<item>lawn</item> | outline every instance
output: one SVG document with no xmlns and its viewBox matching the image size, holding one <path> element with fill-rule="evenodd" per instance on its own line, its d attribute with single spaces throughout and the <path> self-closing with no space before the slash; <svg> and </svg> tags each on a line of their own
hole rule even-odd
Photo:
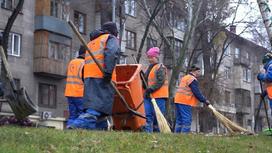
<svg viewBox="0 0 272 153">
<path fill-rule="evenodd" d="M 75 130 L 63 130 L 65 131 L 45 128 L 25 128 L 10 126 L 0 127 L 0 153 L 43 153 L 41 152 L 49 153 L 82 153 L 86 152 L 107 153 L 129 153 L 133 152 L 142 153 L 146 152 L 163 153 L 170 153 L 174 152 L 187 153 L 272 153 L 272 137 L 264 135 L 252 136 L 210 136 L 191 134 L 186 135 L 182 134 L 158 134 L 160 133 L 152 134 L 143 133 L 121 132 L 105 132 L 97 131 Z"/>
</svg>

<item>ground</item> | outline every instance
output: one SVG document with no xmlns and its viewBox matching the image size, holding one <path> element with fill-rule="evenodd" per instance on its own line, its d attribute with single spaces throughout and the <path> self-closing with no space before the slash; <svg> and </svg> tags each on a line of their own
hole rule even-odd
<svg viewBox="0 0 272 153">
<path fill-rule="evenodd" d="M 94 152 L 109 153 L 122 152 L 126 153 L 137 152 L 141 153 L 145 152 L 168 153 L 175 153 L 179 152 L 184 153 L 272 153 L 272 145 L 271 136 L 262 135 L 248 136 L 209 136 L 202 134 L 158 134 L 160 133 L 152 134 L 143 133 L 121 132 L 105 132 L 97 131 L 75 130 L 63 130 L 65 131 L 45 128 L 26 128 L 10 126 L 2 126 L 0 129 L 0 153 L 40 153 L 44 152 L 49 153 L 61 153 Z"/>
</svg>

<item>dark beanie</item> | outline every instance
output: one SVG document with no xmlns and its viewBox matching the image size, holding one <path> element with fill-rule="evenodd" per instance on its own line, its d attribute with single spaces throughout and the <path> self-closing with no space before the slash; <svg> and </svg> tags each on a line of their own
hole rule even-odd
<svg viewBox="0 0 272 153">
<path fill-rule="evenodd" d="M 78 54 L 79 55 L 85 54 L 86 49 L 85 48 L 82 44 L 79 49 Z"/>
<path fill-rule="evenodd" d="M 189 72 L 191 72 L 195 71 L 200 70 L 200 68 L 194 65 L 193 65 L 189 68 Z"/>
<path fill-rule="evenodd" d="M 118 35 L 118 31 L 116 23 L 112 22 L 107 22 L 103 24 L 101 28 L 103 32 L 104 30 L 106 32 L 107 31 L 111 33 L 112 35 L 117 36 Z"/>
</svg>

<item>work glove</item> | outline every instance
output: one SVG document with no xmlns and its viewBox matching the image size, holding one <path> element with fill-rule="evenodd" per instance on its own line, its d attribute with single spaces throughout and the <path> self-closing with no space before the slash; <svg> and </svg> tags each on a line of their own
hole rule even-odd
<svg viewBox="0 0 272 153">
<path fill-rule="evenodd" d="M 206 102 L 203 103 L 207 106 L 211 105 L 210 104 L 210 103 L 207 99 Z"/>
<path fill-rule="evenodd" d="M 260 81 L 266 80 L 265 79 L 265 74 L 264 73 L 260 73 L 257 75 L 257 79 Z"/>
<path fill-rule="evenodd" d="M 145 92 L 144 98 L 145 97 L 146 98 L 150 98 L 150 94 L 154 91 L 153 90 L 152 88 L 147 88 Z"/>
<path fill-rule="evenodd" d="M 113 74 L 105 72 L 104 75 L 103 80 L 108 83 L 111 81 L 112 75 Z"/>
</svg>

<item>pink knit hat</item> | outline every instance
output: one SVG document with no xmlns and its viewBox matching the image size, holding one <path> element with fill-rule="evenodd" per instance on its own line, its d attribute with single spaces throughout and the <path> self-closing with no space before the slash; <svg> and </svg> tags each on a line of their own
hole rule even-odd
<svg viewBox="0 0 272 153">
<path fill-rule="evenodd" d="M 151 48 L 147 51 L 147 55 L 151 57 L 159 57 L 159 55 L 160 49 L 157 47 L 153 47 Z"/>
</svg>

